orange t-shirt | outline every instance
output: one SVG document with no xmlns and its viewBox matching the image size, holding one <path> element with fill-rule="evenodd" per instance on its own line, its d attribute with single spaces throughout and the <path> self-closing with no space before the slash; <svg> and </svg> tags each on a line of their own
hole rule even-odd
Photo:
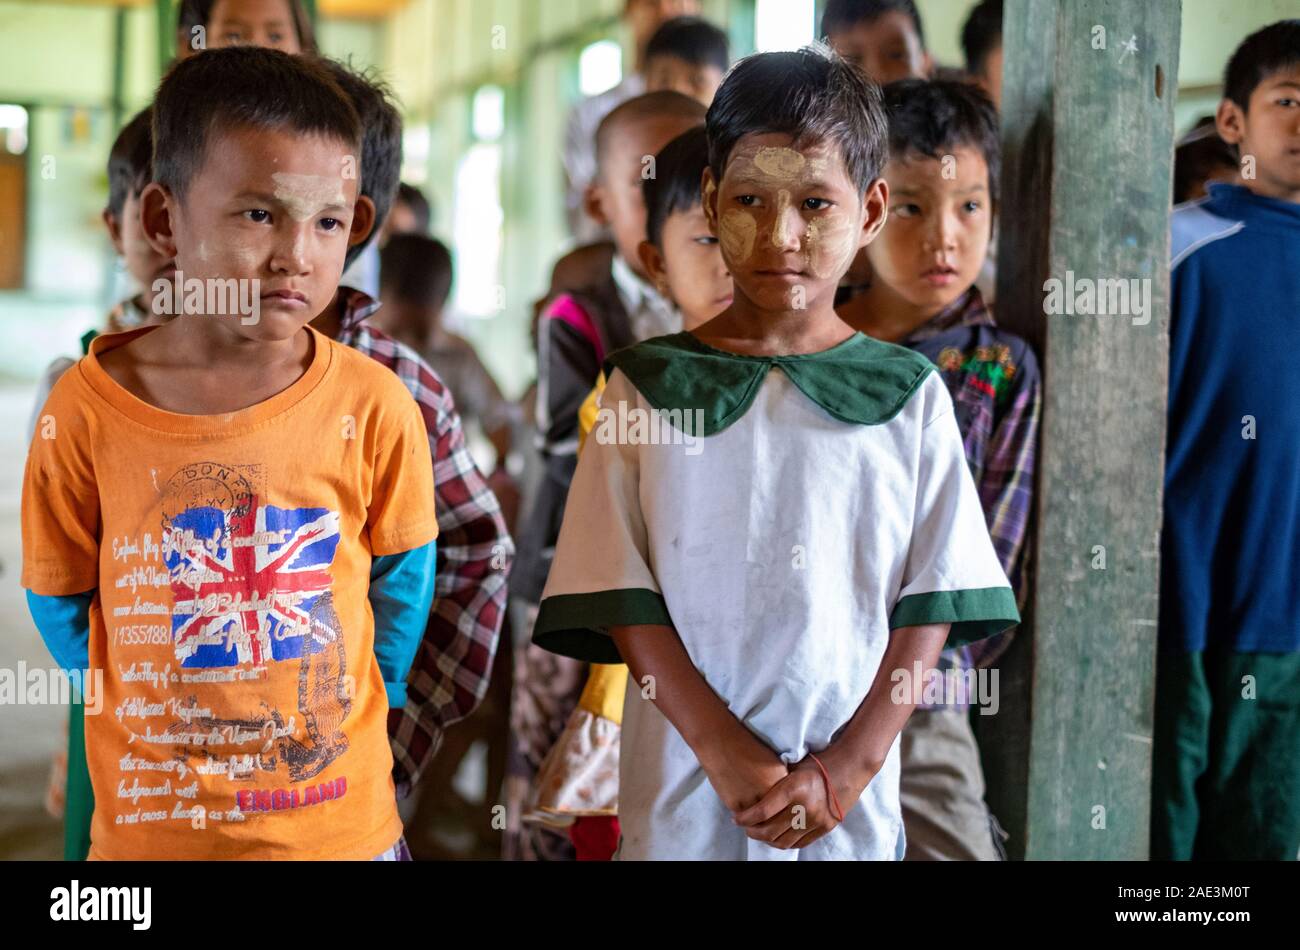
<svg viewBox="0 0 1300 950">
<path fill-rule="evenodd" d="M 374 652 L 373 618 L 367 597 L 372 558 L 422 547 L 437 536 L 430 449 L 417 404 L 392 371 L 312 330 L 315 350 L 305 374 L 276 396 L 236 413 L 202 416 L 168 413 L 138 399 L 104 373 L 98 355 L 156 327 L 97 337 L 87 356 L 57 382 L 41 414 L 27 463 L 22 502 L 23 586 L 36 594 L 57 596 L 96 590 L 90 609 L 89 664 L 104 671 L 102 710 L 85 715 L 86 750 L 95 799 L 91 859 L 370 859 L 395 843 L 403 831 L 394 798 L 386 690 Z"/>
</svg>

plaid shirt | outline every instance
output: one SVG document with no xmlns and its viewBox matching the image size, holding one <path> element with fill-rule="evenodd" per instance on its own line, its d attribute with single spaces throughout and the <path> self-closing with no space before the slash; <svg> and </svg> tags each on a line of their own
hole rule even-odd
<svg viewBox="0 0 1300 950">
<path fill-rule="evenodd" d="M 973 288 L 901 343 L 934 361 L 950 391 L 969 466 L 984 510 L 994 548 L 1014 590 L 1020 599 L 1032 500 L 1037 436 L 1041 404 L 1041 380 L 1035 355 L 1023 339 L 997 327 L 977 288 Z M 943 652 L 937 667 L 943 672 L 953 671 L 958 690 L 958 701 L 947 706 L 964 709 L 970 705 L 965 671 L 989 666 L 1005 649 L 1014 630 Z M 923 709 L 946 704 L 923 704 Z"/>
<path fill-rule="evenodd" d="M 381 304 L 360 291 L 340 288 L 341 328 L 336 341 L 367 355 L 393 370 L 416 399 L 428 432 L 434 467 L 438 536 L 435 597 L 424 637 L 408 678 L 408 699 L 404 708 L 390 710 L 388 723 L 394 759 L 394 778 L 399 798 L 407 795 L 437 751 L 447 727 L 470 714 L 485 697 L 506 605 L 506 582 L 514 550 L 498 502 L 469 454 L 451 393 L 415 351 L 365 323 Z"/>
</svg>

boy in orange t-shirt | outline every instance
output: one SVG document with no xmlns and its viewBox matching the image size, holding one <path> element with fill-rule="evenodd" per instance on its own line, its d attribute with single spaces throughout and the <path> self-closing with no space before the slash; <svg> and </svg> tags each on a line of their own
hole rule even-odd
<svg viewBox="0 0 1300 950">
<path fill-rule="evenodd" d="M 267 49 L 208 50 L 176 66 L 160 85 L 154 116 L 154 180 L 140 196 L 142 228 L 154 249 L 176 260 L 176 290 L 163 286 L 178 316 L 166 324 L 96 338 L 87 356 L 58 381 L 41 414 L 23 482 L 23 582 L 38 628 L 61 667 L 89 671 L 84 733 L 96 807 L 91 828 L 91 859 L 370 859 L 401 848 L 385 720 L 390 706 L 405 703 L 405 678 L 432 601 L 435 525 L 429 447 L 417 406 L 393 373 L 306 326 L 334 296 L 348 246 L 365 239 L 373 223 L 373 204 L 357 195 L 360 125 L 350 101 L 320 64 Z"/>
</svg>

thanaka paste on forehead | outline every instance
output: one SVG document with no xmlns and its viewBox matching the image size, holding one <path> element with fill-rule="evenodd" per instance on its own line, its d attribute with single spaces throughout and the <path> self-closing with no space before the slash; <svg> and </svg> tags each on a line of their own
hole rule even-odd
<svg viewBox="0 0 1300 950">
<path fill-rule="evenodd" d="M 294 219 L 301 222 L 309 220 L 331 205 L 343 205 L 345 201 L 342 186 L 342 179 L 337 177 L 277 172 L 271 176 L 276 185 L 274 196 L 282 203 Z"/>
</svg>

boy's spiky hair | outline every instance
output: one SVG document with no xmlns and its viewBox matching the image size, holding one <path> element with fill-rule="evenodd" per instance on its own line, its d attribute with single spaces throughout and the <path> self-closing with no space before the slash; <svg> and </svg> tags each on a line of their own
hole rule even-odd
<svg viewBox="0 0 1300 950">
<path fill-rule="evenodd" d="M 982 154 L 988 168 L 990 197 L 997 199 L 1000 171 L 1000 140 L 997 114 L 990 99 L 979 87 L 965 81 L 906 79 L 884 86 L 883 94 L 889 125 L 889 151 L 891 159 L 902 160 L 912 153 L 939 160 L 959 147 L 973 147 Z"/>
<path fill-rule="evenodd" d="M 983 71 L 989 55 L 1002 44 L 1003 0 L 982 0 L 971 11 L 962 29 L 961 40 L 966 70 L 970 74 L 975 75 Z"/>
<path fill-rule="evenodd" d="M 922 49 L 925 49 L 925 36 L 919 11 L 914 0 L 828 0 L 821 21 L 821 36 L 826 37 L 862 23 L 870 23 L 891 12 L 901 12 L 911 19 Z"/>
<path fill-rule="evenodd" d="M 331 59 L 324 58 L 320 61 L 347 95 L 358 115 L 362 129 L 361 152 L 361 169 L 358 185 L 358 195 L 370 198 L 375 207 L 375 225 L 367 241 L 349 248 L 346 257 L 345 267 L 350 265 L 376 237 L 395 200 L 400 180 L 403 123 L 388 86 L 371 71 L 363 72 Z"/>
<path fill-rule="evenodd" d="M 1248 110 L 1249 100 L 1258 85 L 1269 76 L 1281 70 L 1294 68 L 1300 64 L 1300 19 L 1289 19 L 1276 22 L 1248 36 L 1237 48 L 1226 67 L 1224 82 L 1224 97 L 1232 101 L 1244 111 Z"/>
<path fill-rule="evenodd" d="M 655 158 L 655 175 L 643 181 L 643 194 L 647 215 L 647 240 L 661 249 L 664 224 L 673 213 L 699 207 L 702 202 L 701 184 L 704 171 L 708 164 L 708 141 L 705 125 L 700 125 L 681 134 L 662 149 Z"/>
<path fill-rule="evenodd" d="M 860 194 L 878 177 L 886 155 L 887 127 L 879 86 L 823 44 L 819 44 L 796 51 L 755 54 L 739 61 L 724 80 L 707 114 L 710 167 L 716 180 L 720 182 L 731 154 L 739 140 L 749 134 L 782 133 L 792 136 L 796 148 L 823 141 L 838 145 L 850 177 Z"/>
<path fill-rule="evenodd" d="M 138 196 L 152 179 L 152 137 L 151 133 L 152 109 L 147 107 L 129 121 L 119 133 L 111 149 L 107 165 L 109 192 L 106 210 L 117 218 L 121 216 L 128 196 Z"/>
<path fill-rule="evenodd" d="M 658 28 L 649 41 L 645 53 L 646 63 L 658 56 L 674 56 L 694 66 L 714 66 L 725 73 L 730 64 L 729 46 L 727 36 L 721 29 L 704 19 L 697 17 L 678 17 L 667 21 Z"/>
<path fill-rule="evenodd" d="M 276 50 L 242 46 L 205 51 L 175 64 L 160 83 L 153 109 L 153 179 L 181 199 L 204 163 L 212 143 L 221 133 L 241 126 L 264 130 L 280 129 L 335 139 L 356 151 L 361 143 L 361 129 L 356 110 L 329 70 L 315 57 L 290 55 Z"/>
</svg>

